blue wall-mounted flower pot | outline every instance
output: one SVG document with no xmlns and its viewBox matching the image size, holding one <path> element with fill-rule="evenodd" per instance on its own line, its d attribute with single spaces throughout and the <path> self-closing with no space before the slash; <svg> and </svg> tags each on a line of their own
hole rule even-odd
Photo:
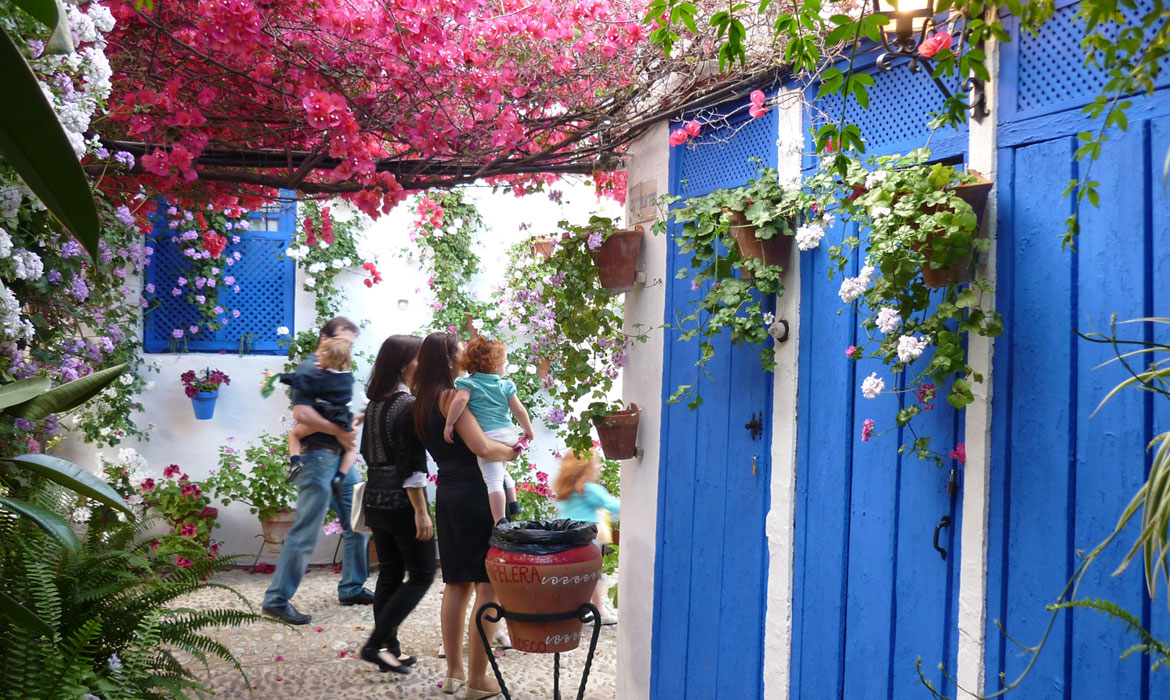
<svg viewBox="0 0 1170 700">
<path fill-rule="evenodd" d="M 213 418 L 216 401 L 219 392 L 200 392 L 191 398 L 193 409 L 197 420 L 209 420 Z"/>
</svg>

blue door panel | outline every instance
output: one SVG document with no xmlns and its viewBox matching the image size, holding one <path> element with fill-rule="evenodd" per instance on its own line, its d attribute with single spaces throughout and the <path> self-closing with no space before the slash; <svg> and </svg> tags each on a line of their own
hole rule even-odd
<svg viewBox="0 0 1170 700">
<path fill-rule="evenodd" d="M 699 340 L 678 341 L 677 330 L 667 332 L 664 351 L 662 445 L 659 469 L 658 535 L 655 569 L 655 605 L 652 644 L 651 696 L 655 698 L 756 698 L 762 695 L 763 620 L 765 613 L 767 550 L 764 528 L 770 483 L 771 403 L 773 376 L 760 368 L 758 347 L 733 347 L 726 332 L 712 339 L 716 355 L 705 367 L 710 376 L 698 377 Z M 671 193 L 698 197 L 716 188 L 741 186 L 762 167 L 775 167 L 776 113 L 748 121 L 744 105 L 734 105 L 727 113 L 733 115 L 724 129 L 704 133 L 699 145 L 671 149 Z M 671 241 L 668 253 L 666 323 L 674 323 L 703 292 L 691 289 L 689 280 L 677 280 L 674 275 L 689 262 Z M 694 412 L 684 404 L 664 403 L 680 384 L 696 384 L 704 403 Z M 754 441 L 745 426 L 755 413 L 762 419 L 764 434 Z"/>
</svg>

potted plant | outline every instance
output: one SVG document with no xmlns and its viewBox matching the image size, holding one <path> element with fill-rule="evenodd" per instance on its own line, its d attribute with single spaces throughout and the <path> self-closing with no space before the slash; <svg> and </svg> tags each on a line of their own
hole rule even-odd
<svg viewBox="0 0 1170 700">
<path fill-rule="evenodd" d="M 991 183 L 974 174 L 961 172 L 952 166 L 929 162 L 930 151 L 921 148 L 908 154 L 876 157 L 863 161 L 840 154 L 806 181 L 808 208 L 857 224 L 862 235 L 844 237 L 840 244 L 829 247 L 830 272 L 845 275 L 838 293 L 844 302 L 855 306 L 865 333 L 857 345 L 843 350 L 851 361 L 867 357 L 881 359 L 893 373 L 907 373 L 903 390 L 887 390 L 885 378 L 873 372 L 860 387 L 866 399 L 887 393 L 898 393 L 900 405 L 895 426 L 908 426 L 913 417 L 933 408 L 936 395 L 946 394 L 948 403 L 959 410 L 973 401 L 971 382 L 983 380 L 966 361 L 965 334 L 972 332 L 985 337 L 998 336 L 1002 329 L 1001 315 L 981 308 L 980 295 L 993 289 L 986 280 L 978 280 L 961 289 L 959 272 L 978 251 L 987 251 L 990 242 L 978 236 L 980 211 Z M 945 455 L 930 450 L 930 437 L 917 435 L 910 426 L 910 448 L 920 457 L 942 465 Z M 877 427 L 867 420 L 863 440 L 870 439 Z"/>
<path fill-rule="evenodd" d="M 669 220 L 679 225 L 675 237 L 680 253 L 689 256 L 689 266 L 678 271 L 678 278 L 691 280 L 691 289 L 700 295 L 690 302 L 690 313 L 677 318 L 674 324 L 682 341 L 698 338 L 700 343 L 696 382 L 678 387 L 667 401 L 672 403 L 685 400 L 693 410 L 703 403 L 697 388 L 706 371 L 706 364 L 714 355 L 713 338 L 728 329 L 733 344 L 759 346 L 762 370 L 771 371 L 775 365 L 772 335 L 779 331 L 773 314 L 766 310 L 766 298 L 784 292 L 783 276 L 794 238 L 802 251 L 817 247 L 825 229 L 821 218 L 807 215 L 801 190 L 782 186 L 776 169 L 763 168 L 754 180 L 739 188 L 715 190 L 705 196 L 689 198 L 654 225 L 657 232 L 666 232 Z M 680 198 L 665 195 L 658 204 L 665 208 Z"/>
<path fill-rule="evenodd" d="M 547 358 L 550 370 L 539 386 L 548 392 L 550 406 L 544 416 L 546 424 L 556 430 L 573 450 L 586 450 L 592 443 L 592 418 L 623 410 L 622 405 L 609 399 L 615 380 L 627 361 L 626 349 L 632 341 L 646 341 L 646 333 L 639 328 L 632 335 L 625 331 L 623 305 L 602 283 L 592 255 L 616 229 L 612 219 L 595 215 L 584 226 L 560 222 L 561 237 L 551 257 L 541 263 L 526 252 L 516 256 L 516 264 L 498 303 L 501 319 L 497 327 L 509 347 L 521 349 L 528 362 L 515 367 L 516 374 L 538 376 L 539 367 Z M 582 403 L 587 404 L 585 410 L 577 412 Z"/>
<path fill-rule="evenodd" d="M 282 437 L 266 433 L 259 436 L 259 444 L 250 444 L 241 451 L 229 444 L 219 447 L 218 469 L 203 483 L 215 498 L 226 505 L 237 501 L 248 505 L 250 512 L 258 516 L 270 552 L 278 553 L 295 520 L 296 487 L 286 479 L 288 463 L 287 441 Z M 241 465 L 248 464 L 247 472 Z"/>
<path fill-rule="evenodd" d="M 612 293 L 619 293 L 634 288 L 636 280 L 636 266 L 643 236 L 643 227 L 638 225 L 628 230 L 614 230 L 611 225 L 592 230 L 588 244 L 594 261 L 597 266 L 601 285 Z"/>
<path fill-rule="evenodd" d="M 218 389 L 221 384 L 230 384 L 230 378 L 223 372 L 207 368 L 198 376 L 194 370 L 187 370 L 180 377 L 187 397 L 191 399 L 194 412 L 197 420 L 208 420 L 213 417 L 216 400 L 218 396 Z"/>
</svg>

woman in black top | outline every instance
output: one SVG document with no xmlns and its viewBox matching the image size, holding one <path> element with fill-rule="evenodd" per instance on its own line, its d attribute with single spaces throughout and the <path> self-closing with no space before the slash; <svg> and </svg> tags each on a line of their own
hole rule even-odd
<svg viewBox="0 0 1170 700">
<path fill-rule="evenodd" d="M 402 655 L 397 633 L 398 627 L 423 597 L 434 579 L 435 565 L 434 533 L 424 489 L 427 475 L 424 449 L 413 428 L 414 399 L 407 389 L 417 364 L 415 358 L 422 341 L 415 336 L 399 335 L 388 338 L 381 346 L 366 392 L 369 400 L 361 442 L 361 453 L 367 465 L 368 480 L 363 497 L 364 510 L 381 565 L 373 604 L 375 623 L 373 632 L 359 654 L 362 659 L 378 665 L 379 670 L 406 673 L 416 657 Z M 403 583 L 404 573 L 410 577 Z"/>
<path fill-rule="evenodd" d="M 512 447 L 487 438 L 470 411 L 464 411 L 455 424 L 456 438 L 452 444 L 444 441 L 445 414 L 454 395 L 454 377 L 458 372 L 456 360 L 461 345 L 457 335 L 439 332 L 429 335 L 420 347 L 414 381 L 417 397 L 414 408 L 415 431 L 438 466 L 436 517 L 439 530 L 440 560 L 445 586 L 441 612 L 443 641 L 448 669 L 442 692 L 453 694 L 466 682 L 466 700 L 478 700 L 499 694 L 499 686 L 489 670 L 487 652 L 474 625 L 467 625 L 467 606 L 474 591 L 476 597 L 473 612 L 486 602 L 496 602 L 494 590 L 486 574 L 485 561 L 489 538 L 494 527 L 486 488 L 476 459 L 477 455 L 491 461 L 509 461 L 515 456 Z M 462 640 L 465 625 L 468 633 L 469 666 L 466 673 L 463 667 Z M 490 640 L 496 626 L 484 622 Z"/>
</svg>

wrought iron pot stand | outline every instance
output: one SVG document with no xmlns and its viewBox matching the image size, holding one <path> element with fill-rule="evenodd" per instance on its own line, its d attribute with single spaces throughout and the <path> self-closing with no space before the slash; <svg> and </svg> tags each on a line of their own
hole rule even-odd
<svg viewBox="0 0 1170 700">
<path fill-rule="evenodd" d="M 574 611 L 557 613 L 539 614 L 508 612 L 496 603 L 486 603 L 476 611 L 476 626 L 485 649 L 488 650 L 488 658 L 505 700 L 511 700 L 511 696 L 508 692 L 483 624 L 485 619 L 490 623 L 497 623 L 504 619 L 510 619 L 522 622 L 553 622 L 579 618 L 583 624 L 593 620 L 594 627 L 576 700 L 583 700 L 586 687 L 599 636 L 601 623 L 599 609 L 587 602 Z M 554 691 L 553 700 L 561 700 L 559 681 L 560 665 L 560 652 L 554 652 Z"/>
</svg>

